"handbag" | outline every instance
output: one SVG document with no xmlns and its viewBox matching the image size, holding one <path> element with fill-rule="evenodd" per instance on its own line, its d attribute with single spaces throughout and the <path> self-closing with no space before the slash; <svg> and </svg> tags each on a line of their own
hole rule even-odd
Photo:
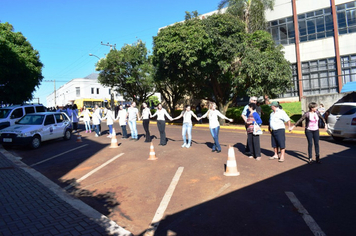
<svg viewBox="0 0 356 236">
<path fill-rule="evenodd" d="M 255 122 L 253 128 L 253 135 L 262 135 L 263 133 L 263 132 L 260 126 Z"/>
</svg>

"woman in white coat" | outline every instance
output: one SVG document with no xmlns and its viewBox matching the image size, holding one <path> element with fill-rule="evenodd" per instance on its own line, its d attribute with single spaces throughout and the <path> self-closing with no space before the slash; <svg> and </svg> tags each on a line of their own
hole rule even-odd
<svg viewBox="0 0 356 236">
<path fill-rule="evenodd" d="M 110 107 L 109 106 L 106 110 L 106 115 L 102 118 L 100 119 L 102 120 L 106 120 L 104 119 L 108 120 L 106 122 L 109 128 L 109 136 L 108 134 L 107 138 L 111 138 L 113 133 L 113 125 L 115 118 L 113 112 L 112 112 Z"/>
<path fill-rule="evenodd" d="M 88 109 L 87 110 L 86 106 L 83 106 L 83 110 L 81 114 L 83 115 L 83 120 L 85 125 L 86 133 L 89 133 L 87 132 L 91 133 L 90 118 L 90 113 Z"/>
<path fill-rule="evenodd" d="M 119 120 L 119 124 L 122 130 L 122 139 L 127 139 L 127 131 L 126 127 L 127 123 L 127 113 L 126 109 L 123 108 L 123 105 L 119 105 L 119 109 L 118 114 L 115 120 Z"/>
</svg>

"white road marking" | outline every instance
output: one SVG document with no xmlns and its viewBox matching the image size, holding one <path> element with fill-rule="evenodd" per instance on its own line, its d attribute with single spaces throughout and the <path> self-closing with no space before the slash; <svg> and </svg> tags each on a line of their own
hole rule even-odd
<svg viewBox="0 0 356 236">
<path fill-rule="evenodd" d="M 78 183 L 82 181 L 90 176 L 99 170 L 112 162 L 121 156 L 125 154 L 123 153 L 121 153 L 107 161 L 98 167 L 94 169 L 77 180 L 76 179 L 75 183 L 72 183 L 64 188 L 66 190 L 67 190 L 74 186 L 76 182 L 77 183 Z"/>
<path fill-rule="evenodd" d="M 176 186 L 184 169 L 184 167 L 179 167 L 175 175 L 172 180 L 172 181 L 165 194 L 157 210 L 151 223 L 149 227 L 146 231 L 144 235 L 145 236 L 153 236 L 162 218 L 172 196 Z"/>
<path fill-rule="evenodd" d="M 326 235 L 321 229 L 315 221 L 310 215 L 308 212 L 299 201 L 293 192 L 285 192 L 285 193 L 288 197 L 292 203 L 296 208 L 298 211 L 298 212 L 302 214 L 302 217 L 308 226 L 315 236 L 326 236 Z"/>
<path fill-rule="evenodd" d="M 30 165 L 32 167 L 43 163 L 53 159 L 57 157 L 61 156 L 72 151 L 79 149 L 88 145 L 89 144 L 85 144 L 76 148 L 71 149 L 65 152 L 58 154 L 54 156 L 41 161 L 34 164 Z"/>
</svg>

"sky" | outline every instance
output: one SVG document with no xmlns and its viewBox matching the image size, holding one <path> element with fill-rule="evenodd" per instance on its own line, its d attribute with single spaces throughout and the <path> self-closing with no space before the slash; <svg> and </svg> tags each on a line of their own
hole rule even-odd
<svg viewBox="0 0 356 236">
<path fill-rule="evenodd" d="M 181 0 L 177 1 L 165 0 L 132 0 L 128 1 L 120 0 L 1 0 L 0 9 L 0 23 L 7 22 L 14 26 L 14 32 L 21 32 L 39 53 L 41 61 L 44 65 L 42 72 L 44 78 L 41 84 L 34 93 L 34 102 L 38 101 L 46 106 L 46 97 L 54 91 L 54 81 L 57 89 L 68 81 L 77 78 L 82 78 L 92 73 L 96 73 L 95 64 L 99 58 L 104 57 L 111 50 L 109 46 L 101 45 L 101 43 L 115 45 L 117 50 L 125 45 L 134 43 L 138 40 L 145 42 L 148 49 L 152 52 L 152 45 L 153 37 L 156 36 L 159 28 L 184 20 L 185 11 L 197 11 L 200 15 L 216 10 L 220 0 Z M 89 56 L 90 52 L 98 57 Z"/>
</svg>

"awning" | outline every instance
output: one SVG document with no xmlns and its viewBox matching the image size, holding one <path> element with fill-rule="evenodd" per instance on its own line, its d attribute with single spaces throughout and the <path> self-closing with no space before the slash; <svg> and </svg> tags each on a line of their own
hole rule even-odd
<svg viewBox="0 0 356 236">
<path fill-rule="evenodd" d="M 345 84 L 344 85 L 342 88 L 341 93 L 354 92 L 356 91 L 356 81 L 354 82 L 349 82 Z"/>
</svg>

